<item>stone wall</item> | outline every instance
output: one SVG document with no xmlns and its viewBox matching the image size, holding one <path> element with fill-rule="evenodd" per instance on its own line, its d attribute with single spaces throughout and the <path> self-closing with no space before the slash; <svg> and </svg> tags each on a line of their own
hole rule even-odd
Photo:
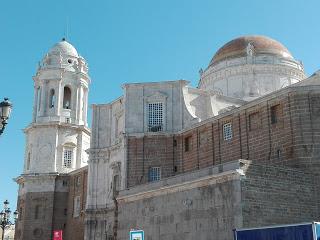
<svg viewBox="0 0 320 240">
<path fill-rule="evenodd" d="M 241 205 L 240 174 L 235 170 L 239 168 L 239 162 L 233 162 L 220 167 L 208 168 L 188 174 L 184 174 L 158 182 L 138 186 L 129 190 L 120 192 L 120 196 L 117 198 L 119 207 L 118 216 L 118 240 L 124 240 L 128 239 L 130 229 L 143 229 L 145 232 L 145 239 L 153 240 L 172 239 L 178 240 L 183 239 L 211 239 L 213 238 L 221 240 L 232 238 L 232 229 L 235 227 L 241 227 L 242 220 Z M 225 171 L 220 174 L 219 171 Z"/>
<path fill-rule="evenodd" d="M 36 180 L 42 179 L 42 182 L 45 182 L 46 177 L 42 175 L 40 176 L 32 176 L 36 179 L 29 179 L 27 178 L 19 181 L 26 181 L 20 184 L 18 203 L 17 208 L 20 214 L 19 219 L 16 224 L 16 232 L 15 239 L 18 240 L 24 239 L 33 240 L 52 239 L 53 230 L 63 230 L 63 235 L 65 240 L 74 240 L 83 239 L 84 231 L 84 213 L 86 201 L 87 185 L 87 167 L 84 167 L 73 172 L 68 175 L 61 175 L 51 176 L 50 179 L 52 179 L 51 185 L 46 185 L 42 186 L 43 191 L 38 187 L 32 188 Z M 80 209 L 79 216 L 74 216 L 74 199 L 76 196 L 80 196 Z"/>
<path fill-rule="evenodd" d="M 127 240 L 131 229 L 141 229 L 145 231 L 145 238 L 150 240 L 175 239 L 192 240 L 190 239 L 204 240 L 211 239 L 228 240 L 233 239 L 232 234 L 234 228 L 263 226 L 273 224 L 287 224 L 308 221 L 317 221 L 319 215 L 318 176 L 300 171 L 294 168 L 263 164 L 254 164 L 250 161 L 239 160 L 173 177 L 154 183 L 137 186 L 128 190 L 122 191 L 117 199 L 119 207 L 118 216 L 118 240 Z"/>
<path fill-rule="evenodd" d="M 20 239 L 36 240 L 39 239 L 52 239 L 52 232 L 54 227 L 60 227 L 65 221 L 65 219 L 61 219 L 57 206 L 67 208 L 65 200 L 67 193 L 42 192 L 34 192 L 32 193 L 28 193 L 22 196 L 19 196 L 18 203 L 18 207 L 20 214 L 19 220 L 17 221 L 15 239 L 19 240 Z M 56 221 L 54 222 L 54 217 Z"/>
<path fill-rule="evenodd" d="M 319 175 L 303 172 L 294 168 L 283 167 L 268 165 L 256 165 L 250 164 L 245 171 L 245 177 L 241 178 L 241 183 L 243 214 L 243 227 L 257 227 L 266 225 L 310 222 L 319 220 L 319 188 L 318 184 L 319 180 Z"/>
</svg>

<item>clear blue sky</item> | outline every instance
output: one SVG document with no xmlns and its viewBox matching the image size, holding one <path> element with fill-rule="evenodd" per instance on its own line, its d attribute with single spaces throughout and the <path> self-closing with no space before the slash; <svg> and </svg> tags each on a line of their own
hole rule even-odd
<svg viewBox="0 0 320 240">
<path fill-rule="evenodd" d="M 69 26 L 68 39 L 74 45 L 89 64 L 92 81 L 89 97 L 89 103 L 106 103 L 122 94 L 121 84 L 128 82 L 156 81 L 182 79 L 190 80 L 193 86 L 197 85 L 199 69 L 206 67 L 214 53 L 226 42 L 240 35 L 253 34 L 267 35 L 283 43 L 291 52 L 297 60 L 302 60 L 308 76 L 320 68 L 320 1 L 276 0 L 261 1 L 255 0 L 163 0 L 159 1 L 151 0 L 63 0 L 47 1 L 41 0 L 23 1 L 11 0 L 1 2 L 0 15 L 0 83 L 0 98 L 7 96 L 12 100 L 14 107 L 7 129 L 0 139 L 0 202 L 7 198 L 12 203 L 11 208 L 15 209 L 17 194 L 17 185 L 11 180 L 22 172 L 24 153 L 24 135 L 22 130 L 30 123 L 32 114 L 33 90 L 32 76 L 35 74 L 37 63 L 53 45 L 65 35 L 67 22 Z"/>
</svg>

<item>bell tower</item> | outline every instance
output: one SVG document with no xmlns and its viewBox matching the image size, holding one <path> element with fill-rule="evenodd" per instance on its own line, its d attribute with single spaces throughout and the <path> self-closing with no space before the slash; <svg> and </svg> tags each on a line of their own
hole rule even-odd
<svg viewBox="0 0 320 240">
<path fill-rule="evenodd" d="M 65 173 L 81 167 L 85 165 L 87 160 L 87 155 L 85 151 L 89 146 L 89 130 L 87 127 L 87 114 L 88 88 L 90 81 L 88 74 L 88 68 L 84 59 L 79 55 L 74 47 L 64 39 L 59 42 L 48 52 L 40 63 L 36 74 L 33 78 L 34 82 L 33 122 L 25 130 L 27 140 L 24 173 L 53 173 L 51 172 Z"/>
<path fill-rule="evenodd" d="M 90 130 L 87 125 L 88 89 L 90 82 L 87 64 L 85 60 L 70 43 L 63 39 L 54 45 L 39 63 L 36 74 L 33 78 L 34 82 L 34 97 L 32 121 L 25 129 L 26 143 L 23 173 L 16 180 L 19 185 L 18 210 L 22 216 L 19 220 L 16 229 L 17 239 L 33 239 L 37 237 L 41 239 L 51 239 L 52 231 L 58 229 L 63 229 L 65 218 L 63 211 L 54 210 L 56 202 L 61 202 L 60 208 L 66 203 L 68 194 L 68 183 L 67 185 L 68 173 L 87 165 L 88 156 L 85 150 L 89 148 L 90 142 Z"/>
</svg>

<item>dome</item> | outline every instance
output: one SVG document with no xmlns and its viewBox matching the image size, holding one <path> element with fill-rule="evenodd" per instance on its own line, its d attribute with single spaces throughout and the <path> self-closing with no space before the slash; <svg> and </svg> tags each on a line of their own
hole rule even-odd
<svg viewBox="0 0 320 240">
<path fill-rule="evenodd" d="M 79 57 L 77 50 L 68 42 L 63 38 L 62 41 L 59 42 L 54 45 L 49 52 L 49 53 L 60 52 L 62 54 L 71 56 L 75 57 Z"/>
<path fill-rule="evenodd" d="M 268 54 L 278 56 L 282 58 L 286 58 L 293 59 L 291 54 L 286 47 L 277 41 L 268 37 L 264 36 L 252 35 L 254 36 L 243 36 L 230 41 L 218 50 L 210 62 L 210 66 L 224 60 L 231 58 L 244 57 L 250 54 L 248 48 L 250 47 L 253 55 L 260 54 Z"/>
</svg>

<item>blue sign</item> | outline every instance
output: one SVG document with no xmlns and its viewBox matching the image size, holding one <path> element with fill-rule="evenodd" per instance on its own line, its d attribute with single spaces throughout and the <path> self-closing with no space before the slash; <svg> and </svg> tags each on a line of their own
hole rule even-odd
<svg viewBox="0 0 320 240">
<path fill-rule="evenodd" d="M 134 231 L 130 231 L 130 240 L 144 240 L 144 231 L 142 230 L 132 230 Z"/>
</svg>

